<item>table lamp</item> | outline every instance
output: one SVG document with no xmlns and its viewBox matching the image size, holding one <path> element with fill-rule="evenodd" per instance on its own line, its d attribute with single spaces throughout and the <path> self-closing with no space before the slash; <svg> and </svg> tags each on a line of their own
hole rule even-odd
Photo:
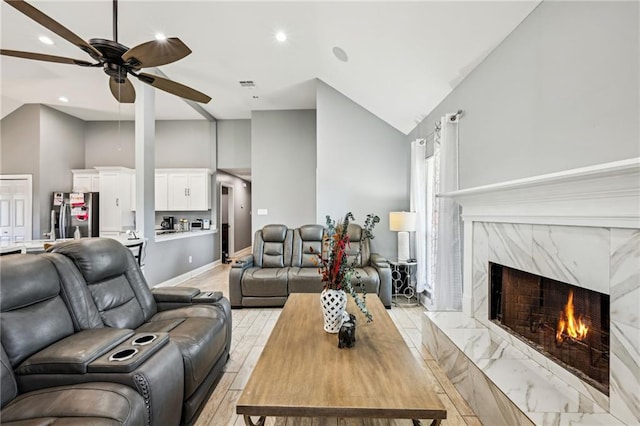
<svg viewBox="0 0 640 426">
<path fill-rule="evenodd" d="M 398 232 L 398 260 L 406 262 L 410 259 L 410 255 L 409 232 L 414 232 L 416 227 L 416 212 L 390 212 L 389 215 L 390 230 Z"/>
</svg>

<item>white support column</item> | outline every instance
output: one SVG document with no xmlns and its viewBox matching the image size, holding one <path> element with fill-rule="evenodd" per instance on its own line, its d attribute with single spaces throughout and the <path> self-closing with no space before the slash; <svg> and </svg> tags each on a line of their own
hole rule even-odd
<svg viewBox="0 0 640 426">
<path fill-rule="evenodd" d="M 473 315 L 473 220 L 465 220 L 464 222 L 463 265 L 463 288 L 462 307 L 463 311 L 467 316 L 472 317 Z"/>
<path fill-rule="evenodd" d="M 139 84 L 136 88 L 135 117 L 135 135 L 136 199 L 135 203 L 136 213 L 136 228 L 147 242 L 152 242 L 155 238 L 155 203 L 154 199 L 155 189 L 155 88 L 145 84 Z"/>
</svg>

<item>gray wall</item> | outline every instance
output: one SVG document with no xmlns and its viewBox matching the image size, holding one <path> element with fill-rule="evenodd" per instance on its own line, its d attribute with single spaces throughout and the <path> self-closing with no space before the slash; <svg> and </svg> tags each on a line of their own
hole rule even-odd
<svg viewBox="0 0 640 426">
<path fill-rule="evenodd" d="M 187 120 L 181 121 L 156 121 L 155 156 L 155 167 L 160 168 L 175 168 L 186 167 L 215 169 L 215 163 L 211 164 L 211 139 L 210 122 L 203 120 Z M 134 122 L 129 121 L 121 122 L 86 122 L 86 153 L 85 164 L 87 169 L 97 166 L 119 166 L 135 168 L 135 143 Z"/>
<path fill-rule="evenodd" d="M 135 134 L 133 121 L 123 121 L 119 122 L 109 121 L 90 121 L 85 123 L 85 168 L 89 169 L 98 166 L 118 166 L 131 168 L 135 168 Z"/>
<path fill-rule="evenodd" d="M 210 122 L 205 120 L 186 120 L 182 121 L 156 121 L 156 167 L 177 168 L 181 167 L 204 168 L 216 169 L 215 156 L 216 146 L 211 143 Z M 212 163 L 212 154 L 214 159 Z"/>
<path fill-rule="evenodd" d="M 70 191 L 72 187 L 72 178 L 71 169 L 84 169 L 85 148 L 84 141 L 84 121 L 43 105 L 40 114 L 40 171 L 42 178 L 40 182 L 38 198 L 40 199 L 40 227 L 43 232 L 50 229 L 50 215 L 53 191 Z"/>
<path fill-rule="evenodd" d="M 315 222 L 324 224 L 326 214 L 337 220 L 349 211 L 353 212 L 357 223 L 363 223 L 368 213 L 378 214 L 381 220 L 374 232 L 375 238 L 372 242 L 372 249 L 387 257 L 397 257 L 397 235 L 389 230 L 388 215 L 390 211 L 409 210 L 408 172 L 409 168 L 409 147 L 406 136 L 323 82 L 317 82 L 317 211 Z"/>
<path fill-rule="evenodd" d="M 462 109 L 466 112 L 459 125 L 460 163 L 460 188 L 466 188 L 640 156 L 639 65 L 639 2 L 551 2 L 545 1 L 540 4 L 510 36 L 487 57 L 435 110 L 410 133 L 409 139 L 428 136 L 433 130 L 434 122 L 445 113 Z"/>
<path fill-rule="evenodd" d="M 247 169 L 251 167 L 251 120 L 245 119 L 241 120 L 218 120 L 218 168 L 223 169 Z"/>
<path fill-rule="evenodd" d="M 252 183 L 220 171 L 216 173 L 218 195 L 220 192 L 220 184 L 223 183 L 228 186 L 233 186 L 234 208 L 234 240 L 234 247 L 236 252 L 252 245 L 252 230 L 251 226 L 252 210 Z M 223 209 L 221 205 L 218 209 L 221 218 Z M 218 223 L 223 223 L 220 219 Z"/>
<path fill-rule="evenodd" d="M 37 239 L 44 238 L 43 233 L 49 230 L 52 195 L 53 191 L 70 191 L 72 182 L 71 169 L 84 167 L 84 121 L 42 105 L 25 105 L 2 119 L 1 174 L 33 174 L 33 223 L 32 238 Z"/>
<path fill-rule="evenodd" d="M 0 174 L 32 174 L 33 203 L 32 232 L 34 239 L 43 238 L 41 233 L 47 231 L 40 229 L 40 199 L 39 195 L 40 175 L 40 105 L 31 104 L 20 107 L 0 121 Z"/>
<path fill-rule="evenodd" d="M 177 276 L 189 272 L 194 269 L 209 264 L 219 257 L 219 250 L 216 241 L 218 234 L 209 234 L 196 237 L 179 239 L 155 243 L 149 242 L 146 247 L 145 254 L 145 262 L 144 274 L 148 284 L 152 287 Z M 188 256 L 192 256 L 192 263 L 188 262 Z"/>
<path fill-rule="evenodd" d="M 205 120 L 193 120 L 175 121 L 155 121 L 155 168 L 176 168 L 187 167 L 216 169 L 216 124 Z M 156 285 L 172 278 L 208 264 L 219 258 L 219 233 L 199 236 L 199 237 L 159 242 L 148 242 L 146 259 L 145 275 L 150 286 Z M 134 122 L 86 122 L 86 168 L 97 166 L 114 166 L 135 167 L 135 135 Z M 158 227 L 164 215 L 174 216 L 176 219 L 185 218 L 190 221 L 211 216 L 211 213 L 199 212 L 157 212 L 155 216 L 155 222 Z M 217 203 L 215 176 L 212 176 L 211 193 L 212 207 Z M 188 256 L 192 256 L 192 263 L 188 262 Z M 212 227 L 217 223 L 212 221 Z"/>
<path fill-rule="evenodd" d="M 293 228 L 306 224 L 316 223 L 316 110 L 290 110 L 288 111 L 252 111 L 251 146 L 252 170 L 252 229 L 259 229 L 268 224 L 281 223 Z M 268 215 L 257 216 L 257 209 L 268 209 Z"/>
</svg>

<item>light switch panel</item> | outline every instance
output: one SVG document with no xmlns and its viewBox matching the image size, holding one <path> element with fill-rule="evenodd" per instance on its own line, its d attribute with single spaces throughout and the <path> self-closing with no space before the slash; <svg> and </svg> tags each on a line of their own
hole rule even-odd
<svg viewBox="0 0 640 426">
<path fill-rule="evenodd" d="M 268 214 L 268 210 L 266 209 L 258 209 L 257 212 L 258 215 L 266 215 Z"/>
</svg>

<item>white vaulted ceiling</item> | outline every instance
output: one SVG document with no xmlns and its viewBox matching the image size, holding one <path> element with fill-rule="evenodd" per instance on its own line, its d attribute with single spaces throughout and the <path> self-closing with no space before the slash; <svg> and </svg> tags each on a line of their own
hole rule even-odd
<svg viewBox="0 0 640 426">
<path fill-rule="evenodd" d="M 400 131 L 407 133 L 424 117 L 534 9 L 540 1 L 445 1 L 375 2 L 167 1 L 123 1 L 119 3 L 119 42 L 129 47 L 153 39 L 156 32 L 181 38 L 194 53 L 179 61 L 160 68 L 168 77 L 208 94 L 214 99 L 203 108 L 218 119 L 250 119 L 252 110 L 315 109 L 315 78 L 322 80 Z M 107 76 L 99 69 L 3 57 L 0 63 L 2 118 L 26 102 L 45 104 L 85 120 L 133 119 L 134 106 L 118 104 L 110 94 Z M 3 2 L 0 11 L 2 49 L 22 50 L 87 60 L 91 59 L 76 47 L 45 29 Z M 36 7 L 84 39 L 97 38 L 112 39 L 112 1 L 29 1 Z M 179 98 L 156 90 L 156 118 L 161 119 L 199 119 L 203 118 Z M 348 56 L 348 62 L 339 61 L 331 50 L 340 47 Z M 48 35 L 56 44 L 48 47 L 37 40 L 39 35 Z M 240 87 L 239 80 L 254 80 L 255 89 Z M 284 43 L 276 42 L 276 31 L 284 31 L 288 38 Z M 57 99 L 64 95 L 71 101 L 65 104 Z"/>
</svg>

